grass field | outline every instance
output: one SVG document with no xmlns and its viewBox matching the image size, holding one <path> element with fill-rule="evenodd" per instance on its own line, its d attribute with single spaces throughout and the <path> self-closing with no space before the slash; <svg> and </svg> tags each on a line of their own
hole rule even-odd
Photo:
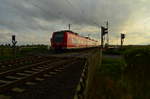
<svg viewBox="0 0 150 99">
<path fill-rule="evenodd" d="M 122 58 L 118 58 L 112 59 L 114 58 L 103 57 L 102 65 L 98 70 L 96 75 L 94 79 L 94 85 L 92 93 L 93 97 L 93 99 L 121 99 L 122 93 L 121 94 L 122 88 L 121 83 L 122 75 L 124 74 L 122 74 L 125 67 L 125 63 L 123 59 Z"/>
<path fill-rule="evenodd" d="M 150 90 L 149 92 L 150 86 L 150 81 L 149 77 L 150 73 L 150 60 L 149 62 L 150 56 L 150 48 L 148 47 L 130 47 L 132 48 L 128 48 L 121 54 L 123 57 L 124 58 L 105 57 L 105 54 L 102 61 L 102 65 L 97 71 L 97 73 L 94 79 L 92 93 L 93 99 L 150 99 Z M 111 53 L 110 57 L 112 55 Z"/>
<path fill-rule="evenodd" d="M 39 53 L 44 53 L 50 51 L 46 48 L 48 47 L 44 45 L 29 45 L 27 46 L 18 46 L 15 48 L 15 52 L 14 54 L 14 49 L 12 47 L 8 46 L 0 46 L 0 60 L 6 60 L 16 58 L 22 57 L 26 56 L 30 54 L 34 54 L 35 55 Z"/>
</svg>

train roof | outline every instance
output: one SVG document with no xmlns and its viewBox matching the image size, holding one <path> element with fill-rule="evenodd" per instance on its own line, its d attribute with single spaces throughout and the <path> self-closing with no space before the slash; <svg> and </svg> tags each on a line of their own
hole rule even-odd
<svg viewBox="0 0 150 99">
<path fill-rule="evenodd" d="M 60 30 L 62 31 L 57 31 L 53 33 L 58 33 L 63 32 L 61 33 L 67 32 L 77 35 L 79 34 L 77 33 L 76 33 L 70 30 Z M 86 37 L 79 35 L 81 37 L 94 41 L 99 42 L 95 40 L 90 38 L 91 37 Z"/>
<path fill-rule="evenodd" d="M 64 30 L 60 31 L 57 31 L 53 33 L 58 33 L 63 32 L 61 33 L 67 32 L 77 35 L 79 34 L 77 33 L 76 33 L 70 30 Z"/>
<path fill-rule="evenodd" d="M 62 31 L 57 31 L 53 33 L 62 32 L 66 32 L 75 33 L 73 31 L 69 30 L 60 30 Z"/>
</svg>

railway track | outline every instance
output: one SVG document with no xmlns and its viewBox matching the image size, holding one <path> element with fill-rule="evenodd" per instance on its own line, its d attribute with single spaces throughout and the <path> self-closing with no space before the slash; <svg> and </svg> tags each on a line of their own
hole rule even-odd
<svg viewBox="0 0 150 99">
<path fill-rule="evenodd" d="M 51 75 L 49 74 L 54 74 L 58 72 L 60 72 L 66 68 L 68 66 L 70 66 L 70 64 L 74 64 L 73 63 L 78 61 L 78 59 L 76 58 L 69 59 L 61 58 L 57 58 L 59 59 L 47 60 L 33 64 L 29 65 L 21 66 L 21 67 L 10 70 L 3 72 L 0 73 L 0 92 L 2 93 L 16 86 L 24 83 L 28 81 L 31 81 L 38 77 L 43 77 L 43 76 L 45 77 Z"/>
<path fill-rule="evenodd" d="M 27 65 L 32 64 L 38 63 L 52 58 L 48 57 L 45 57 L 41 56 L 43 57 L 39 56 L 29 56 L 27 57 L 15 59 L 4 61 L 0 61 L 0 72 L 2 72 L 13 69 L 23 66 Z"/>
</svg>

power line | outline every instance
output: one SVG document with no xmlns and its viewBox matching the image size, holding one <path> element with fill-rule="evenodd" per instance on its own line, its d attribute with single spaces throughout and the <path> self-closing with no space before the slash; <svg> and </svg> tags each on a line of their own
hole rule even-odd
<svg viewBox="0 0 150 99">
<path fill-rule="evenodd" d="M 65 16 L 63 14 L 62 11 L 57 12 L 55 11 L 50 11 L 50 9 L 48 10 L 45 9 L 40 6 L 39 5 L 37 0 L 36 0 L 36 4 L 35 2 L 30 2 L 30 4 L 31 4 L 37 8 L 38 8 L 42 11 L 46 13 L 44 14 L 48 16 L 48 13 L 52 13 L 55 15 L 56 14 L 58 16 L 62 16 L 63 15 L 63 17 Z M 30 1 L 28 0 L 24 0 L 28 2 Z M 54 12 L 55 12 L 56 13 L 54 13 Z"/>
<path fill-rule="evenodd" d="M 30 2 L 30 4 L 31 4 L 35 7 L 40 9 L 41 11 L 45 12 L 45 15 L 49 16 L 48 13 L 54 13 L 52 14 L 59 16 L 59 18 L 65 17 L 64 18 L 66 18 L 66 16 L 64 16 L 63 12 L 62 11 L 56 12 L 55 10 L 55 14 L 52 10 L 51 12 L 50 11 L 45 9 L 40 6 L 39 7 L 38 1 L 36 0 L 37 2 L 36 3 L 34 2 Z M 24 0 L 28 2 L 30 1 L 26 0 Z M 62 16 L 62 17 L 61 17 L 61 16 Z"/>
<path fill-rule="evenodd" d="M 82 10 L 81 7 L 79 7 L 74 6 L 70 0 L 65 0 L 72 8 L 80 10 L 79 11 L 80 16 L 84 18 L 86 22 L 90 21 L 84 16 L 86 16 L 84 10 Z M 96 23 L 98 22 L 92 22 L 93 25 L 97 25 L 98 27 L 100 26 Z M 79 9 L 77 8 L 81 8 Z"/>
<path fill-rule="evenodd" d="M 79 10 L 79 13 L 81 17 L 83 16 L 82 13 L 82 11 L 73 5 L 71 1 L 69 0 L 64 0 L 73 8 Z"/>
<path fill-rule="evenodd" d="M 40 6 L 39 5 L 37 0 L 36 0 L 36 4 L 35 2 L 31 2 L 29 3 L 36 7 L 40 9 L 41 11 L 45 12 L 45 13 L 48 17 L 47 13 L 51 13 L 56 14 L 59 16 L 65 17 L 66 18 L 66 16 L 64 16 L 63 12 L 62 11 L 56 12 L 55 13 L 52 11 L 47 10 L 43 8 Z M 71 7 L 78 10 L 81 17 L 82 17 L 87 21 L 89 20 L 84 17 L 85 15 L 86 17 L 84 10 L 78 8 L 82 8 L 80 7 L 73 6 L 75 5 L 69 0 L 64 0 L 66 1 L 69 6 L 70 4 L 70 8 Z M 98 25 L 97 22 L 92 22 L 93 24 Z M 28 2 L 30 1 L 28 0 L 24 0 Z"/>
<path fill-rule="evenodd" d="M 30 5 L 31 3 L 34 7 L 38 8 L 46 13 L 47 16 L 47 12 L 48 12 L 52 13 L 49 11 L 44 9 L 37 4 L 33 2 L 30 2 Z M 28 0 L 24 0 L 28 2 L 30 1 Z"/>
</svg>

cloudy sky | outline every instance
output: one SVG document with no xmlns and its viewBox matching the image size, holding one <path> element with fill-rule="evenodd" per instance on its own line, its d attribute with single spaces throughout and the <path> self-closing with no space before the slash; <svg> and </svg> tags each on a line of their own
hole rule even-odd
<svg viewBox="0 0 150 99">
<path fill-rule="evenodd" d="M 121 32 L 126 34 L 125 44 L 150 44 L 150 11 L 149 13 L 150 5 L 150 0 L 0 0 L 0 44 L 5 43 L 11 43 L 11 35 L 15 34 L 17 37 L 18 44 L 49 44 L 49 40 L 53 31 L 68 29 L 68 24 L 71 24 L 71 29 L 76 32 L 83 36 L 87 36 L 89 33 L 91 38 L 100 39 L 100 30 L 99 26 L 105 25 L 106 21 L 109 20 L 109 30 L 110 44 L 119 44 L 120 42 L 119 38 Z"/>
</svg>

